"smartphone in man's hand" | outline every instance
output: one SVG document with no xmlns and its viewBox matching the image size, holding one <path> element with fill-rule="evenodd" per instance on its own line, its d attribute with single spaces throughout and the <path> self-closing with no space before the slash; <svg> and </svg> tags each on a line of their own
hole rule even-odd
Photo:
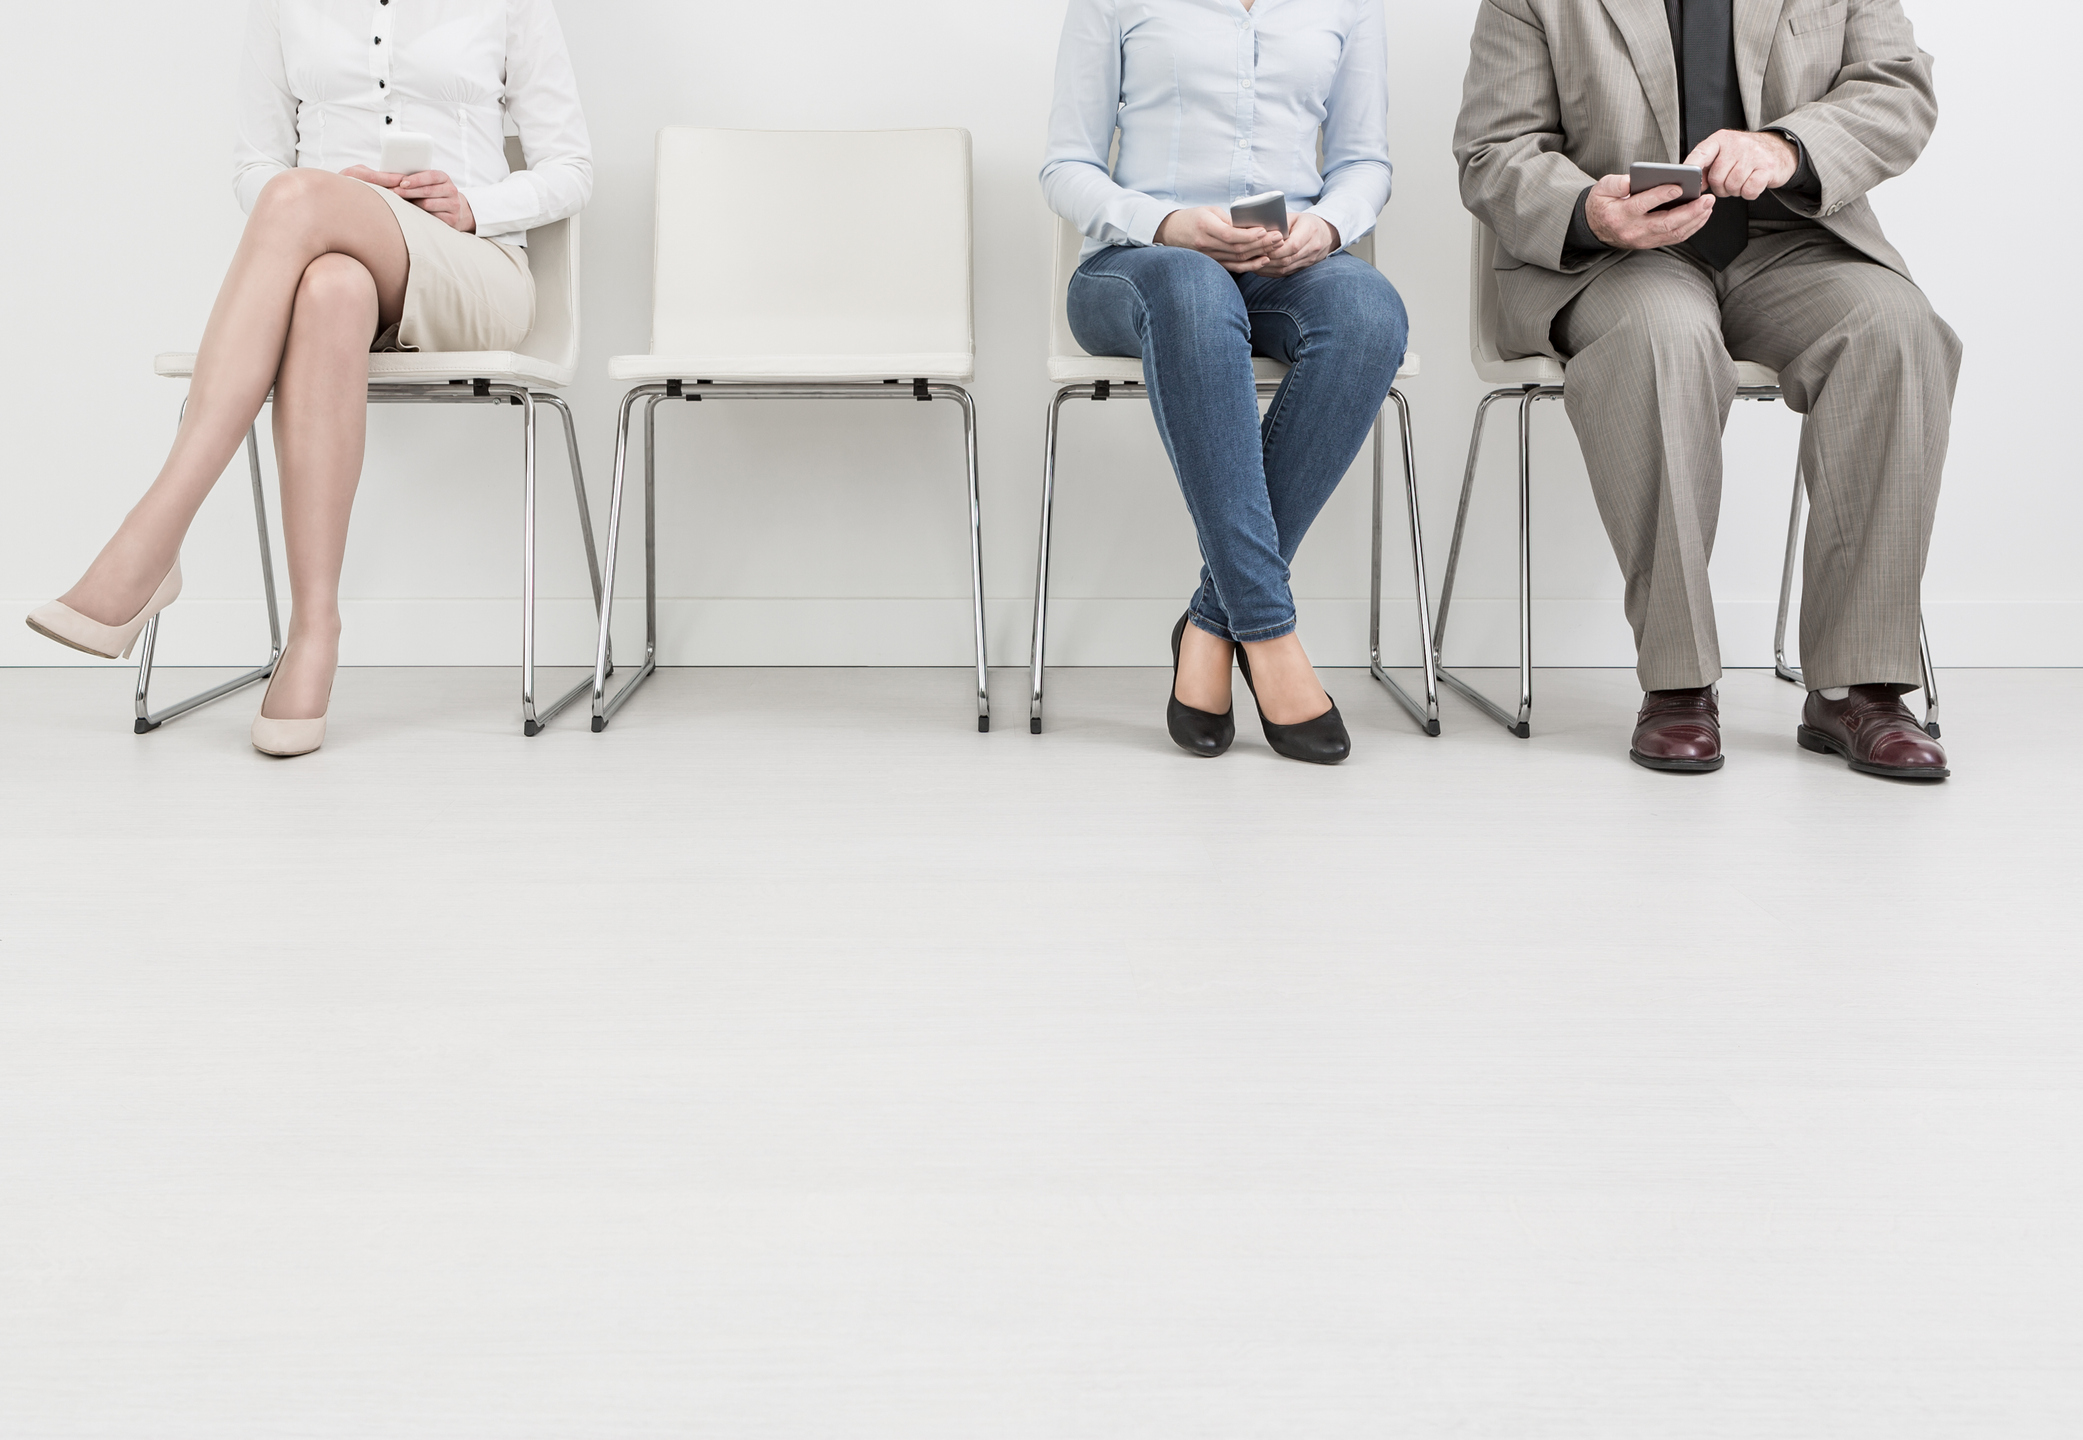
<svg viewBox="0 0 2083 1440">
<path fill-rule="evenodd" d="M 1631 194 L 1638 195 L 1663 186 L 1678 185 L 1682 192 L 1679 198 L 1656 208 L 1660 212 L 1698 199 L 1704 190 L 1704 171 L 1698 166 L 1645 162 L 1636 162 L 1630 169 Z"/>
</svg>

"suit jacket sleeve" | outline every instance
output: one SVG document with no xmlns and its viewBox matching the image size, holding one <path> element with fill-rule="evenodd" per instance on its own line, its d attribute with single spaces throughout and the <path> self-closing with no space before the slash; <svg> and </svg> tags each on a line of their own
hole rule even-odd
<svg viewBox="0 0 2083 1440">
<path fill-rule="evenodd" d="M 1471 55 L 1454 143 L 1464 204 L 1496 234 L 1502 248 L 1520 261 L 1571 274 L 1590 268 L 1601 256 L 1568 251 L 1568 242 L 1580 195 L 1597 181 L 1566 156 L 1554 67 L 1545 34 L 1526 0 L 1483 0 L 1471 43 Z"/>
<path fill-rule="evenodd" d="M 1917 47 L 1912 26 L 1898 0 L 1850 0 L 1843 32 L 1843 61 L 1832 88 L 1817 100 L 1802 105 L 1764 127 L 1798 134 L 1820 187 L 1812 193 L 1776 192 L 1789 209 L 1805 216 L 1833 215 L 1880 183 L 1906 171 L 1921 154 L 1935 128 L 1937 113 L 1932 57 Z"/>
</svg>

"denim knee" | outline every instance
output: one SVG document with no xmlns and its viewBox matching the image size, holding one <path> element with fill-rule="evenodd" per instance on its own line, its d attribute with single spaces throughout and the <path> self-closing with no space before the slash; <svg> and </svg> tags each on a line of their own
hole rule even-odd
<svg viewBox="0 0 2083 1440">
<path fill-rule="evenodd" d="M 1233 277 L 1214 259 L 1198 252 L 1175 247 L 1151 247 L 1137 277 L 1139 294 L 1153 322 L 1163 326 L 1225 324 L 1241 329 L 1247 322 L 1245 305 Z"/>
<path fill-rule="evenodd" d="M 1402 361 L 1408 345 L 1409 320 L 1403 300 L 1391 282 L 1370 264 L 1341 268 L 1329 295 L 1331 313 L 1338 317 L 1330 332 L 1331 349 L 1343 362 L 1371 372 L 1380 370 L 1391 380 Z"/>
</svg>

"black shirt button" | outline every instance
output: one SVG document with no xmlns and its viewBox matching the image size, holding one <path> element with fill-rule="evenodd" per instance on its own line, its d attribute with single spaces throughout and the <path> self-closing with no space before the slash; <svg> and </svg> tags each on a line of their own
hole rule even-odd
<svg viewBox="0 0 2083 1440">
<path fill-rule="evenodd" d="M 386 82 L 379 79 L 379 88 L 381 89 L 386 88 Z"/>
<path fill-rule="evenodd" d="M 374 42 L 375 44 L 379 45 L 383 43 L 381 37 L 375 37 Z"/>
<path fill-rule="evenodd" d="M 388 125 L 394 123 L 393 118 L 387 116 L 385 119 L 385 123 Z"/>
</svg>

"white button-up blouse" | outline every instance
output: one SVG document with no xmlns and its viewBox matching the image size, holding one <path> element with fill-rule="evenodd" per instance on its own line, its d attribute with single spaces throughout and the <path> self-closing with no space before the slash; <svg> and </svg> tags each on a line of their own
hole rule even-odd
<svg viewBox="0 0 2083 1440">
<path fill-rule="evenodd" d="M 1284 190 L 1291 212 L 1314 211 L 1332 224 L 1347 247 L 1372 231 L 1391 193 L 1392 173 L 1386 138 L 1386 41 L 1380 0 L 1257 0 L 1248 12 L 1238 0 L 1071 0 L 1059 52 L 1043 186 L 1048 205 L 1087 236 L 1086 255 L 1114 244 L 1150 244 L 1164 218 L 1181 207 L 1220 206 L 1266 190 Z M 1116 126 L 1120 132 L 1118 160 L 1108 169 Z"/>
<path fill-rule="evenodd" d="M 358 164 L 377 168 L 386 129 L 425 133 L 433 138 L 433 168 L 447 173 L 471 206 L 478 235 L 523 245 L 526 230 L 578 213 L 591 196 L 590 144 L 569 57 L 551 0 L 252 0 L 241 80 L 234 191 L 248 213 L 268 180 L 281 171 L 302 166 L 338 171 Z M 528 169 L 510 173 L 503 147 L 509 118 L 518 132 Z"/>
</svg>

